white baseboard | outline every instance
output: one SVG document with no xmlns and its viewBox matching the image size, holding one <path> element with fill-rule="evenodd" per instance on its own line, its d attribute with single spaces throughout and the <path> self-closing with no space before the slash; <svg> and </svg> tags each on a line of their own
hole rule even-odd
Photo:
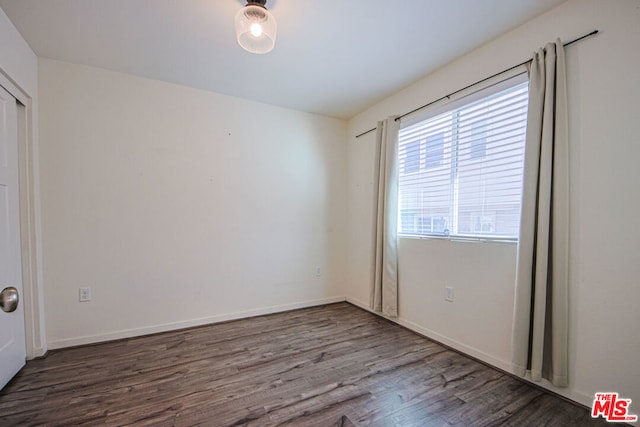
<svg viewBox="0 0 640 427">
<path fill-rule="evenodd" d="M 74 346 L 83 345 L 134 337 L 164 332 L 234 320 L 251 317 L 316 306 L 346 301 L 345 297 L 331 297 L 327 298 L 299 302 L 287 304 L 254 309 L 176 322 L 123 330 L 93 335 L 48 341 L 48 350 L 57 349 Z"/>
<path fill-rule="evenodd" d="M 36 348 L 34 347 L 31 354 L 27 355 L 27 360 L 30 360 L 42 357 L 47 353 L 47 349 L 43 347 L 38 347 Z"/>
<path fill-rule="evenodd" d="M 468 355 L 483 361 L 503 370 L 510 370 L 510 364 L 506 361 L 502 360 L 468 345 L 452 339 L 401 317 L 393 318 L 380 313 L 374 312 L 363 302 L 347 296 L 346 301 L 366 310 L 407 328 L 419 334 L 462 352 Z"/>
<path fill-rule="evenodd" d="M 346 301 L 365 310 L 389 320 L 428 338 L 436 341 L 481 361 L 509 373 L 512 372 L 510 362 L 502 360 L 484 352 L 442 335 L 438 333 L 401 317 L 396 318 L 392 318 L 380 313 L 375 312 L 370 309 L 368 304 L 359 300 L 347 296 Z M 545 388 L 550 391 L 589 408 L 592 406 L 594 396 L 569 388 L 559 388 L 554 386 L 549 382 L 545 380 L 538 382 L 531 380 L 530 376 L 522 378 L 533 385 Z"/>
</svg>

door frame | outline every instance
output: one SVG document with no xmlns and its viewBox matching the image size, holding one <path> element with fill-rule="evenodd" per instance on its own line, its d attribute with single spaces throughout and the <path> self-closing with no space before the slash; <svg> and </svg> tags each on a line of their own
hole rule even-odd
<svg viewBox="0 0 640 427">
<path fill-rule="evenodd" d="M 45 355 L 47 351 L 44 312 L 41 225 L 40 189 L 39 184 L 39 165 L 37 137 L 37 123 L 34 113 L 32 97 L 25 91 L 0 66 L 0 85 L 12 95 L 17 101 L 18 129 L 18 151 L 20 230 L 23 291 L 21 300 L 24 304 L 26 349 L 27 359 L 31 359 Z"/>
</svg>

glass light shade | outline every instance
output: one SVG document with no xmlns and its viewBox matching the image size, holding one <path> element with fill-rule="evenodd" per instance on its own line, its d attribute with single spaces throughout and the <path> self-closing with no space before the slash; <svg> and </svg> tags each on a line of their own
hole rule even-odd
<svg viewBox="0 0 640 427">
<path fill-rule="evenodd" d="M 262 54 L 270 52 L 273 48 L 275 44 L 277 28 L 275 19 L 267 9 L 260 5 L 252 4 L 248 4 L 237 13 L 235 19 L 235 28 L 237 40 L 241 47 L 249 52 L 257 54 Z"/>
</svg>

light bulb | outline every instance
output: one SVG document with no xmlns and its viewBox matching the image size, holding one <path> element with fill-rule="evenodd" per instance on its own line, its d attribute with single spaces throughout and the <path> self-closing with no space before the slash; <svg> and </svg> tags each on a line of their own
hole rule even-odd
<svg viewBox="0 0 640 427">
<path fill-rule="evenodd" d="M 254 1 L 248 0 L 247 5 L 236 13 L 235 22 L 235 29 L 237 41 L 241 47 L 251 53 L 262 54 L 269 52 L 273 49 L 276 38 L 277 26 L 274 18 L 268 10 L 264 6 L 262 0 L 258 0 Z"/>
<path fill-rule="evenodd" d="M 258 23 L 253 23 L 250 28 L 251 34 L 255 37 L 259 37 L 262 35 L 263 31 L 262 26 Z"/>
</svg>

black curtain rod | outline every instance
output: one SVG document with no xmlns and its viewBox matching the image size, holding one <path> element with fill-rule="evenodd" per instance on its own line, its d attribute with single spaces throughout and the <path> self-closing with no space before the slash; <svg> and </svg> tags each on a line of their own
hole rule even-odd
<svg viewBox="0 0 640 427">
<path fill-rule="evenodd" d="M 476 85 L 508 72 L 524 65 L 532 61 L 532 58 L 523 62 L 496 73 L 455 91 L 449 94 L 414 109 L 401 115 L 395 119 L 397 121 L 420 110 L 425 108 L 445 99 L 449 99 L 450 97 L 468 89 Z M 598 33 L 599 31 L 596 29 L 587 34 L 565 43 L 562 45 L 565 47 Z M 354 138 L 359 138 L 367 134 L 376 130 L 375 127 L 359 134 Z"/>
</svg>

